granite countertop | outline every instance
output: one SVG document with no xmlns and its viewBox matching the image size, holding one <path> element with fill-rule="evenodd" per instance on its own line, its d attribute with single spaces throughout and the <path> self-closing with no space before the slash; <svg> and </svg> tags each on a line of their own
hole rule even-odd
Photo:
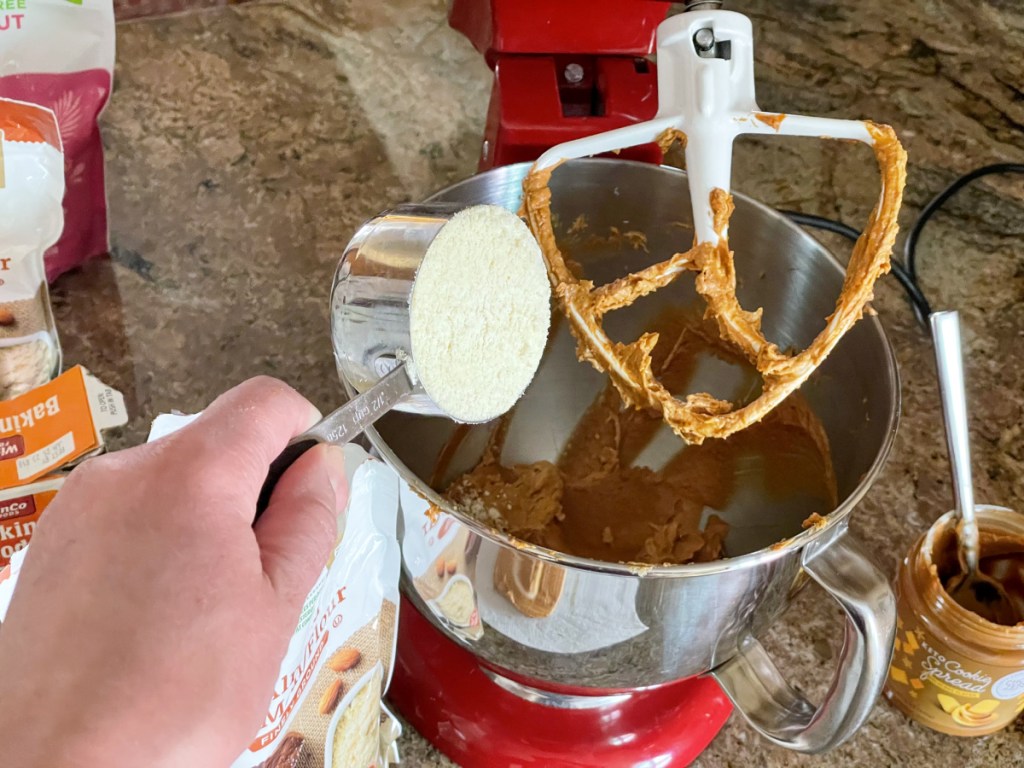
<svg viewBox="0 0 1024 768">
<path fill-rule="evenodd" d="M 330 352 L 326 302 L 335 261 L 354 228 L 366 217 L 397 202 L 416 198 L 475 171 L 491 75 L 469 43 L 447 27 L 443 0 L 293 0 L 252 4 L 120 25 L 115 91 L 104 119 L 113 255 L 60 278 L 53 293 L 68 363 L 83 363 L 124 393 L 133 418 L 118 444 L 139 443 L 159 411 L 201 409 L 214 395 L 254 373 L 282 377 L 326 409 L 342 399 Z M 752 17 L 758 34 L 758 99 L 765 109 L 875 119 L 897 126 L 911 155 L 904 226 L 928 198 L 962 171 L 996 160 L 1024 162 L 1024 8 L 1015 0 L 809 0 L 803 4 L 751 0 L 733 5 Z M 974 185 L 938 217 L 919 248 L 923 284 L 936 306 L 962 309 L 968 349 L 977 495 L 983 501 L 1024 508 L 1024 260 L 1017 247 L 1024 230 L 1024 182 L 1000 178 Z M 852 529 L 890 571 L 915 537 L 950 505 L 950 493 L 930 351 L 894 279 L 881 283 L 875 305 L 897 351 L 903 375 L 903 421 L 895 448 L 882 476 L 854 515 Z M 697 764 L 701 766 L 982 766 L 1024 764 L 1022 724 L 985 739 L 957 739 L 932 733 L 880 702 L 866 725 L 852 741 L 824 757 L 801 756 L 770 746 L 734 716 Z M 734 185 L 770 204 L 862 222 L 877 183 L 863 155 L 841 145 L 791 140 L 739 143 Z M 841 624 L 836 608 L 816 588 L 808 588 L 765 641 L 784 671 L 812 697 L 821 694 L 836 656 Z M 405 766 L 451 766 L 411 730 L 402 741 Z"/>
</svg>

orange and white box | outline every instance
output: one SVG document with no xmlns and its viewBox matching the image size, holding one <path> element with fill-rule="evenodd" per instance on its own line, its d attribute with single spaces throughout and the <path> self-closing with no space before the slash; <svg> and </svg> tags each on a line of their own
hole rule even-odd
<svg viewBox="0 0 1024 768">
<path fill-rule="evenodd" d="M 27 547 L 41 515 L 56 496 L 65 479 L 60 476 L 54 476 L 28 485 L 0 491 L 0 568 L 7 566 L 15 553 Z"/>
<path fill-rule="evenodd" d="M 128 419 L 122 394 L 105 385 L 81 366 L 76 366 L 55 379 L 20 396 L 0 403 L 0 491 L 33 482 L 59 469 L 101 451 L 104 446 L 103 431 L 124 425 Z"/>
</svg>

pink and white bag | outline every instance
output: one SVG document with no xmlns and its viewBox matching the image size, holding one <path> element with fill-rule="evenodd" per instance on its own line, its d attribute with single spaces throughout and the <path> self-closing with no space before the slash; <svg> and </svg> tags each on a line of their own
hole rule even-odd
<svg viewBox="0 0 1024 768">
<path fill-rule="evenodd" d="M 60 274 L 108 250 L 108 239 L 102 146 L 97 119 L 108 101 L 111 89 L 115 49 L 113 0 L 6 0 L 0 4 L 0 97 L 42 105 L 56 113 L 65 157 L 64 229 L 60 238 L 45 254 L 47 279 L 52 280 Z"/>
</svg>

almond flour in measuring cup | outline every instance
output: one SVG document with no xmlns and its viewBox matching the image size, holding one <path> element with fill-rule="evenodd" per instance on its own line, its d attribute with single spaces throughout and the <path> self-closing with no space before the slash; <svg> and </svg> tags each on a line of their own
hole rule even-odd
<svg viewBox="0 0 1024 768">
<path fill-rule="evenodd" d="M 44 107 L 0 98 L 0 399 L 11 399 L 47 382 L 60 370 L 60 351 L 48 295 L 43 254 L 60 236 L 63 225 L 64 164 L 60 138 L 54 113 Z"/>
<path fill-rule="evenodd" d="M 430 399 L 448 415 L 462 422 L 484 422 L 504 414 L 515 404 L 531 381 L 543 354 L 550 322 L 550 287 L 540 248 L 525 224 L 512 212 L 493 206 L 476 206 L 457 212 L 432 241 L 418 270 L 410 299 L 410 334 L 415 373 Z"/>
</svg>

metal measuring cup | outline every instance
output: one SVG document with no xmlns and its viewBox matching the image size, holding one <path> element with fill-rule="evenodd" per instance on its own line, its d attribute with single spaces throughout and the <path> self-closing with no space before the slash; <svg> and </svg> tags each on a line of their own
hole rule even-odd
<svg viewBox="0 0 1024 768">
<path fill-rule="evenodd" d="M 272 463 L 258 501 L 257 517 L 265 510 L 274 487 L 286 470 L 304 453 L 319 443 L 346 444 L 392 409 L 468 422 L 449 415 L 433 401 L 417 378 L 412 353 L 410 322 L 412 290 L 420 267 L 432 242 L 455 214 L 471 206 L 460 203 L 404 204 L 379 214 L 362 225 L 346 247 L 336 271 L 331 294 L 332 341 L 338 373 L 360 393 L 293 440 Z"/>
</svg>

